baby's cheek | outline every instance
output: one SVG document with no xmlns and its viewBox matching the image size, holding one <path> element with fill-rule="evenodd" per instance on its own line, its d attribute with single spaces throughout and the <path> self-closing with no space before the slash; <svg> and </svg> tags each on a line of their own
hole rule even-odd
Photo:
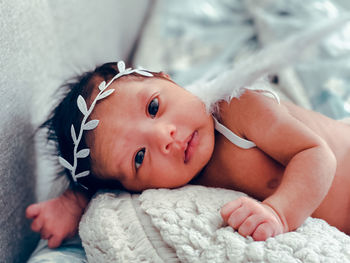
<svg viewBox="0 0 350 263">
<path fill-rule="evenodd" d="M 179 170 L 174 169 L 173 172 L 168 171 L 164 171 L 165 175 L 163 178 L 163 181 L 161 182 L 164 188 L 175 188 L 183 186 L 187 184 L 192 178 L 188 176 L 189 175 L 185 173 L 179 169 Z"/>
<path fill-rule="evenodd" d="M 153 188 L 149 186 L 141 183 L 141 182 L 132 180 L 134 181 L 125 181 L 121 182 L 121 183 L 126 190 L 137 192 L 140 192 L 147 189 L 151 188 Z"/>
</svg>

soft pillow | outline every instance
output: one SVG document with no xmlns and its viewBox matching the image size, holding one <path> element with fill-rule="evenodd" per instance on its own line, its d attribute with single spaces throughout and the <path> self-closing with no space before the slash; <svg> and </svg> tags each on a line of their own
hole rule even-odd
<svg viewBox="0 0 350 263">
<path fill-rule="evenodd" d="M 190 185 L 178 189 L 170 190 L 166 189 L 148 190 L 139 195 L 125 192 L 100 192 L 94 197 L 81 221 L 79 231 L 89 262 L 236 262 L 350 262 L 350 237 L 319 219 L 308 218 L 304 224 L 295 231 L 270 238 L 265 242 L 254 242 L 251 237 L 245 238 L 240 235 L 230 227 L 224 225 L 219 210 L 226 202 L 233 200 L 245 194 L 230 190 Z"/>
</svg>

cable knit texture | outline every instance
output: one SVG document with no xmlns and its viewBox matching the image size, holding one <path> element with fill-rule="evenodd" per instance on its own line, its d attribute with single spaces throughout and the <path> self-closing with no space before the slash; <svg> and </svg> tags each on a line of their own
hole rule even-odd
<svg viewBox="0 0 350 263">
<path fill-rule="evenodd" d="M 227 202 L 235 199 L 245 194 L 240 192 L 223 189 L 189 185 L 175 190 L 161 189 L 144 191 L 141 195 L 132 195 L 126 192 L 98 193 L 91 202 L 80 224 L 80 233 L 89 262 L 279 262 L 350 262 L 350 237 L 320 219 L 308 218 L 303 225 L 293 232 L 286 233 L 269 239 L 264 242 L 255 242 L 251 237 L 245 238 L 240 235 L 229 226 L 225 226 L 219 212 L 220 208 Z"/>
</svg>

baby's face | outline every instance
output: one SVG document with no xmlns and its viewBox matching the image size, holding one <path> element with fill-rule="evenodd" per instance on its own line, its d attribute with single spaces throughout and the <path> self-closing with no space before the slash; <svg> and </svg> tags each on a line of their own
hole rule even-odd
<svg viewBox="0 0 350 263">
<path fill-rule="evenodd" d="M 119 180 L 127 190 L 139 191 L 150 188 L 175 188 L 186 184 L 207 164 L 213 152 L 214 144 L 214 130 L 212 116 L 206 113 L 204 104 L 196 97 L 182 88 L 168 80 L 152 77 L 140 81 L 122 80 L 111 85 L 115 92 L 95 107 L 93 119 L 100 119 L 98 127 L 93 131 L 94 142 L 91 148 L 91 154 L 93 171 L 98 177 Z"/>
</svg>

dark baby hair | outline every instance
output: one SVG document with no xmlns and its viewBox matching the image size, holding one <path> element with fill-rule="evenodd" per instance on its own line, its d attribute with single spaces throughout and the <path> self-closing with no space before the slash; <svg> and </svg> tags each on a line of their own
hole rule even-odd
<svg viewBox="0 0 350 263">
<path fill-rule="evenodd" d="M 71 134 L 71 125 L 73 125 L 78 135 L 83 117 L 77 105 L 77 99 L 80 94 L 88 103 L 94 89 L 98 89 L 98 85 L 103 81 L 109 82 L 115 75 L 119 73 L 118 69 L 117 62 L 110 62 L 97 67 L 92 71 L 87 72 L 62 85 L 58 91 L 63 97 L 51 113 L 47 121 L 42 124 L 41 128 L 47 128 L 47 140 L 55 145 L 55 153 L 58 161 L 58 156 L 62 157 L 70 163 L 73 163 L 73 150 L 74 146 Z M 71 187 L 79 187 L 79 185 L 83 185 L 92 193 L 99 189 L 103 188 L 124 189 L 120 183 L 116 180 L 104 180 L 93 175 L 91 171 L 91 161 L 90 155 L 86 158 L 79 158 L 76 173 L 77 174 L 83 171 L 90 170 L 90 175 L 78 179 L 78 184 L 75 183 L 69 170 L 64 168 L 60 165 L 61 170 L 58 174 L 58 176 L 66 175 L 69 179 Z M 78 151 L 87 148 L 86 140 L 84 134 L 79 144 Z M 133 76 L 143 80 L 144 77 L 134 73 L 122 78 Z M 164 78 L 161 73 L 152 72 L 153 76 L 159 78 Z"/>
<path fill-rule="evenodd" d="M 110 62 L 97 67 L 92 71 L 86 72 L 67 82 L 60 87 L 58 91 L 64 97 L 52 111 L 47 121 L 44 122 L 41 127 L 47 129 L 47 140 L 54 143 L 56 152 L 54 153 L 57 157 L 61 156 L 69 162 L 73 164 L 73 150 L 74 146 L 70 131 L 72 124 L 78 134 L 83 117 L 77 105 L 77 99 L 80 94 L 87 102 L 93 91 L 104 79 L 107 82 L 115 76 L 118 72 L 117 62 Z M 66 175 L 70 182 L 71 187 L 76 187 L 80 184 L 88 188 L 89 192 L 93 192 L 101 188 L 121 188 L 121 185 L 117 182 L 109 182 L 98 179 L 91 175 L 78 179 L 79 184 L 75 184 L 69 170 L 62 168 L 58 175 L 59 176 Z M 90 170 L 90 156 L 86 158 L 79 158 L 76 172 L 77 174 L 82 171 Z M 79 144 L 78 150 L 88 148 L 85 140 L 85 136 L 83 136 Z"/>
</svg>

